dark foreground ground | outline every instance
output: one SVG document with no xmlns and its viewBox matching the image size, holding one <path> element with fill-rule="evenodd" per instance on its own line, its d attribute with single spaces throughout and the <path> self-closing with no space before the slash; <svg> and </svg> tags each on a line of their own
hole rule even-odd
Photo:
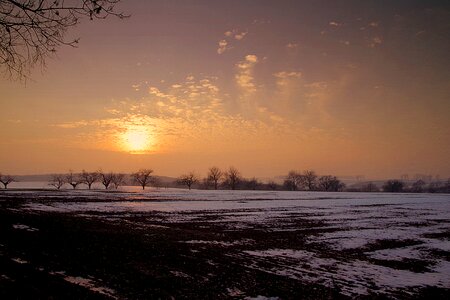
<svg viewBox="0 0 450 300">
<path fill-rule="evenodd" d="M 220 218 L 220 213 L 204 215 L 194 221 L 183 221 L 183 215 L 193 213 L 177 213 L 181 218 L 168 218 L 167 214 L 154 212 L 144 213 L 126 213 L 110 215 L 106 212 L 81 214 L 54 212 L 39 212 L 23 209 L 22 205 L 29 200 L 9 197 L 5 200 L 0 193 L 0 299 L 101 299 L 105 298 L 130 299 L 243 299 L 247 297 L 261 299 L 330 299 L 347 299 L 349 295 L 343 295 L 338 284 L 328 282 L 323 284 L 307 282 L 265 271 L 278 262 L 269 260 L 250 263 L 240 254 L 244 251 L 279 248 L 283 249 L 311 249 L 324 257 L 334 257 L 339 256 L 343 259 L 365 259 L 362 251 L 337 252 L 320 244 L 306 244 L 305 237 L 317 234 L 323 224 L 321 220 L 310 220 L 299 217 L 290 220 L 297 230 L 274 231 L 263 225 L 232 230 L 222 222 L 213 222 Z M 440 287 L 423 287 L 412 292 L 399 289 L 388 294 L 372 291 L 367 295 L 352 296 L 353 298 L 368 299 L 400 298 L 411 299 L 450 299 L 450 289 Z M 398 267 L 420 271 L 427 266 L 412 264 Z M 388 243 L 373 246 L 380 248 L 393 246 Z"/>
</svg>

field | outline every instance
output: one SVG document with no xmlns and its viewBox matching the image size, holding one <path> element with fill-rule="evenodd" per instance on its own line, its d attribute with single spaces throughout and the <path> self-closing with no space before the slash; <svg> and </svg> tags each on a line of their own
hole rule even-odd
<svg viewBox="0 0 450 300">
<path fill-rule="evenodd" d="M 450 196 L 443 194 L 331 193 L 240 191 L 149 190 L 143 193 L 131 187 L 119 192 L 68 190 L 57 191 L 20 189 L 0 192 L 0 298 L 129 299 L 206 299 L 228 298 L 245 299 L 326 299 L 367 298 L 450 299 Z"/>
</svg>

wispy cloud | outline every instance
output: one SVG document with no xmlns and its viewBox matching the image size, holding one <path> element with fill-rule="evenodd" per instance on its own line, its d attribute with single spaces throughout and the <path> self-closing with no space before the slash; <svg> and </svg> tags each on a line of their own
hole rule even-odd
<svg viewBox="0 0 450 300">
<path fill-rule="evenodd" d="M 277 80 L 277 85 L 282 86 L 286 86 L 291 79 L 300 78 L 302 74 L 300 72 L 294 71 L 289 71 L 291 72 L 286 71 L 283 71 L 272 74 L 274 75 L 274 76 Z"/>
<path fill-rule="evenodd" d="M 254 66 L 258 63 L 258 59 L 256 55 L 247 55 L 244 61 L 239 62 L 236 66 L 237 68 L 237 73 L 235 76 L 235 78 L 237 85 L 247 92 L 256 92 L 256 86 L 254 82 L 254 78 L 253 74 L 254 70 Z"/>
</svg>

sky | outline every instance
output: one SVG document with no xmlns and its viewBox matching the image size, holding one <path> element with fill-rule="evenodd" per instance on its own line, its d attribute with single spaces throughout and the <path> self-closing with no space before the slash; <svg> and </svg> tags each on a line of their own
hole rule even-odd
<svg viewBox="0 0 450 300">
<path fill-rule="evenodd" d="M 314 169 L 317 173 L 344 176 L 363 175 L 367 178 L 397 178 L 404 174 L 429 174 L 445 178 L 450 176 L 450 5 L 447 1 L 300 1 L 274 0 L 220 1 L 128 0 L 116 7 L 131 16 L 127 19 L 85 20 L 67 32 L 66 39 L 81 38 L 78 47 L 60 47 L 55 58 L 48 60 L 45 68 L 35 68 L 26 82 L 0 77 L 0 172 L 19 175 L 102 169 L 120 172 L 130 172 L 149 167 L 158 175 L 175 176 L 190 171 L 205 175 L 208 167 L 237 167 L 245 177 L 267 178 L 286 174 L 290 170 Z"/>
</svg>

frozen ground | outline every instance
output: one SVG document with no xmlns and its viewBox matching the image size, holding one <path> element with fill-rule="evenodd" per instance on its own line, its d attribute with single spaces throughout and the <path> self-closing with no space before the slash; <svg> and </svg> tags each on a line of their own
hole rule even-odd
<svg viewBox="0 0 450 300">
<path fill-rule="evenodd" d="M 25 191 L 21 190 L 2 192 L 0 199 L 19 198 L 27 200 L 21 209 L 33 212 L 69 213 L 88 218 L 96 218 L 113 223 L 122 222 L 151 233 L 155 229 L 185 226 L 214 233 L 214 238 L 180 237 L 178 242 L 189 247 L 193 253 L 216 249 L 228 259 L 248 270 L 261 272 L 302 282 L 319 284 L 337 289 L 340 294 L 353 297 L 378 294 L 389 295 L 413 295 L 421 289 L 429 287 L 450 289 L 450 195 L 437 194 L 339 193 L 327 193 L 248 191 L 222 191 L 152 190 L 141 192 L 131 186 L 118 193 L 97 191 Z M 15 224 L 15 230 L 40 230 L 26 224 Z M 242 296 L 241 291 L 230 285 L 229 290 Z M 188 272 L 174 271 L 172 273 L 190 277 Z M 248 295 L 256 297 L 279 296 L 275 295 Z"/>
</svg>

